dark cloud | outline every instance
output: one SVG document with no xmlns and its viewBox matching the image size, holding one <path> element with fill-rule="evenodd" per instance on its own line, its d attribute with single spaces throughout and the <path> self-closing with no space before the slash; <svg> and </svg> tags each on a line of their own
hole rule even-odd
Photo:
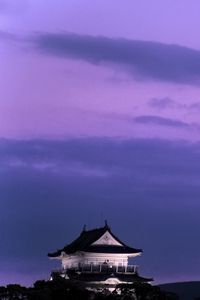
<svg viewBox="0 0 200 300">
<path fill-rule="evenodd" d="M 178 120 L 167 118 L 166 118 L 158 116 L 149 115 L 145 115 L 143 116 L 139 116 L 134 118 L 134 121 L 138 123 L 147 124 L 151 124 L 163 126 L 176 127 L 182 128 L 186 128 L 190 127 L 190 124 Z"/>
<path fill-rule="evenodd" d="M 190 109 L 194 111 L 199 111 L 200 109 L 200 102 L 195 102 L 191 104 L 187 107 Z"/>
<path fill-rule="evenodd" d="M 98 138 L 56 141 L 44 140 L 15 141 L 7 140 L 0 140 L 0 236 L 1 244 L 0 259 L 4 278 L 8 278 L 10 274 L 18 272 L 18 278 L 24 278 L 26 274 L 29 279 L 44 276 L 48 277 L 51 268 L 55 267 L 52 261 L 48 262 L 46 255 L 49 251 L 53 251 L 69 242 L 79 233 L 84 223 L 89 227 L 102 225 L 104 218 L 107 218 L 113 229 L 120 237 L 133 246 L 144 248 L 144 256 L 135 262 L 141 264 L 141 274 L 154 276 L 156 280 L 161 280 L 173 273 L 177 278 L 187 270 L 188 279 L 192 279 L 199 271 L 197 263 L 200 249 L 199 234 L 200 223 L 199 214 L 200 205 L 199 201 L 200 195 L 199 181 L 200 175 L 200 145 L 160 140 L 135 139 L 131 140 L 118 140 Z M 186 259 L 191 250 L 193 254 L 191 260 Z"/>
<path fill-rule="evenodd" d="M 44 53 L 58 56 L 62 58 L 67 58 L 84 60 L 93 64 L 106 64 L 110 66 L 117 66 L 122 70 L 126 72 L 135 78 L 140 79 L 150 79 L 162 81 L 168 81 L 176 83 L 189 84 L 198 84 L 200 77 L 200 52 L 192 49 L 177 45 L 163 44 L 155 42 L 131 40 L 120 38 L 108 38 L 101 36 L 93 37 L 95 36 L 82 35 L 63 33 L 43 33 L 35 35 L 33 41 L 36 49 Z"/>
<path fill-rule="evenodd" d="M 165 98 L 153 98 L 148 101 L 149 106 L 153 107 L 154 108 L 161 109 L 159 110 L 164 109 L 177 107 L 177 105 L 175 101 L 168 97 L 163 97 Z"/>
<path fill-rule="evenodd" d="M 4 40 L 18 40 L 18 37 L 15 35 L 9 32 L 3 31 L 0 30 L 0 41 L 1 39 Z"/>
<path fill-rule="evenodd" d="M 163 97 L 165 98 L 153 98 L 148 101 L 148 105 L 152 108 L 159 109 L 157 110 L 171 109 L 175 109 L 188 111 L 195 112 L 199 112 L 200 108 L 200 102 L 197 101 L 190 104 L 185 104 L 179 103 L 172 99 L 168 97 Z"/>
</svg>

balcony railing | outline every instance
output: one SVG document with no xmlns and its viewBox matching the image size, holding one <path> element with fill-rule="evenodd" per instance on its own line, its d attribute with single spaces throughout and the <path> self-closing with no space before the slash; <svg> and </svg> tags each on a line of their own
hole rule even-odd
<svg viewBox="0 0 200 300">
<path fill-rule="evenodd" d="M 77 267 L 73 267 L 65 269 L 54 271 L 57 273 L 64 274 L 68 271 L 84 273 L 110 273 L 108 274 L 115 273 L 132 274 L 136 274 L 137 272 L 137 267 L 139 266 L 135 265 L 119 266 L 105 264 L 97 265 L 89 264 L 85 264 Z"/>
</svg>

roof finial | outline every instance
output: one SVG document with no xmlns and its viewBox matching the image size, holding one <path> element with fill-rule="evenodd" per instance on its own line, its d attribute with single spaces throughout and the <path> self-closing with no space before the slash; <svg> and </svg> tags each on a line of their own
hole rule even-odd
<svg viewBox="0 0 200 300">
<path fill-rule="evenodd" d="M 84 224 L 83 229 L 82 231 L 85 232 L 86 230 L 86 224 Z"/>
<path fill-rule="evenodd" d="M 108 228 L 109 228 L 107 221 L 106 219 L 105 221 L 105 227 Z"/>
</svg>

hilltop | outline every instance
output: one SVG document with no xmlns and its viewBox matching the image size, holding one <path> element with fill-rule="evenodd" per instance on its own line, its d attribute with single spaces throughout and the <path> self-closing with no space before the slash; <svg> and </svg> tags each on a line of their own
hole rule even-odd
<svg viewBox="0 0 200 300">
<path fill-rule="evenodd" d="M 182 282 L 172 283 L 160 285 L 159 286 L 163 291 L 170 292 L 177 294 L 179 296 L 180 300 L 192 300 L 196 298 L 200 299 L 200 281 L 194 281 L 190 282 Z"/>
</svg>

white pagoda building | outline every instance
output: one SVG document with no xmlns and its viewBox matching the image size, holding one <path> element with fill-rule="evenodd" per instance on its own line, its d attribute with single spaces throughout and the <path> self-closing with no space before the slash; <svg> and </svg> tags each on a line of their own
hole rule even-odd
<svg viewBox="0 0 200 300">
<path fill-rule="evenodd" d="M 149 282 L 153 279 L 140 277 L 136 265 L 129 265 L 129 259 L 141 255 L 142 251 L 141 249 L 136 249 L 128 246 L 113 234 L 106 221 L 104 227 L 91 230 L 86 230 L 85 225 L 79 237 L 70 244 L 59 250 L 53 253 L 48 254 L 49 258 L 60 260 L 62 265 L 61 270 L 57 271 L 57 274 L 67 279 L 79 281 L 89 287 L 105 287 L 114 288 L 119 284 L 130 284 L 136 282 Z"/>
</svg>

